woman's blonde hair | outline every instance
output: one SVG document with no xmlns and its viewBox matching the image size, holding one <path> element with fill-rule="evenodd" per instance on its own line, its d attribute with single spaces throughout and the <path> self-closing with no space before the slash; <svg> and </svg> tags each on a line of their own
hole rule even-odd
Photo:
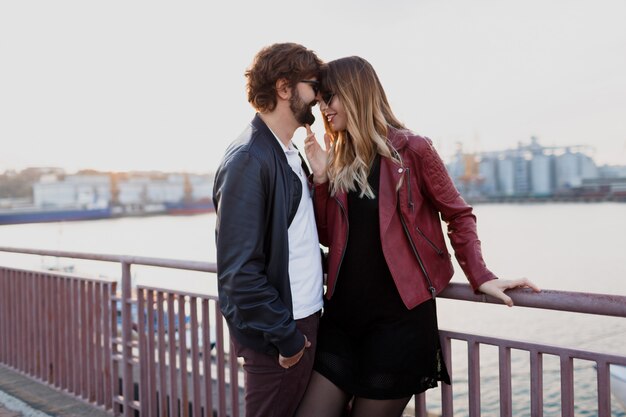
<svg viewBox="0 0 626 417">
<path fill-rule="evenodd" d="M 330 182 L 330 191 L 333 196 L 338 192 L 359 191 L 361 197 L 366 196 L 374 198 L 374 194 L 368 182 L 368 176 L 372 162 L 377 154 L 397 160 L 396 153 L 387 140 L 388 125 L 398 129 L 405 129 L 404 125 L 394 116 L 383 88 L 375 71 L 369 62 L 357 56 L 351 56 L 329 62 L 322 71 L 322 92 L 335 94 L 341 102 L 347 114 L 347 128 L 342 131 L 332 131 L 329 122 L 324 118 L 325 130 L 330 134 L 332 145 L 329 156 L 328 174 Z"/>
</svg>

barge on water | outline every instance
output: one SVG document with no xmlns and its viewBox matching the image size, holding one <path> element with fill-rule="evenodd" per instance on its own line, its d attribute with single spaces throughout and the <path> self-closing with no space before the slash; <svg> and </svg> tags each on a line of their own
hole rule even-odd
<svg viewBox="0 0 626 417">
<path fill-rule="evenodd" d="M 50 208 L 28 207 L 30 208 L 8 209 L 0 210 L 0 225 L 50 222 L 99 219 L 107 218 L 111 217 L 111 207 L 84 208 L 80 207 L 62 208 Z"/>
<path fill-rule="evenodd" d="M 74 207 L 53 207 L 46 208 L 32 206 L 8 209 L 0 209 L 0 225 L 52 222 L 103 219 L 121 217 L 143 216 L 164 214 L 171 215 L 188 215 L 210 213 L 215 211 L 212 201 L 208 199 L 200 199 L 202 200 L 174 202 L 161 204 L 151 204 L 122 206 Z"/>
</svg>

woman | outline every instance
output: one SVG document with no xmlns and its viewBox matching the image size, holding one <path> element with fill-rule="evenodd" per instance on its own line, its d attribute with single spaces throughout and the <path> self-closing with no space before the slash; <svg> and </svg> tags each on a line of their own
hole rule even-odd
<svg viewBox="0 0 626 417">
<path fill-rule="evenodd" d="M 458 261 L 474 289 L 498 298 L 511 307 L 513 303 L 503 290 L 516 287 L 538 288 L 526 279 L 502 281 L 487 269 L 482 257 L 472 208 L 460 197 L 430 140 L 412 133 L 394 116 L 376 72 L 366 60 L 352 56 L 329 62 L 321 79 L 320 108 L 324 117 L 326 150 L 322 149 L 309 128 L 305 144 L 305 151 L 313 172 L 316 217 L 321 244 L 329 248 L 326 302 L 320 326 L 314 372 L 296 416 L 340 416 L 350 402 L 351 416 L 400 416 L 411 396 L 437 386 L 438 381 L 450 383 L 440 346 L 434 297 L 446 287 L 453 274 L 453 267 L 444 241 L 440 218 L 446 222 L 451 243 Z"/>
</svg>

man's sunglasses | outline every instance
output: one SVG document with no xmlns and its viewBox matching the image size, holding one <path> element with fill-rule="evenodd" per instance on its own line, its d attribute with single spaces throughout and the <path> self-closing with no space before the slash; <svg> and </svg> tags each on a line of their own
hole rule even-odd
<svg viewBox="0 0 626 417">
<path fill-rule="evenodd" d="M 315 80 L 301 80 L 299 81 L 310 85 L 312 88 L 316 96 L 318 94 L 320 90 L 320 86 L 319 81 Z M 331 92 L 322 92 L 321 97 L 324 103 L 329 107 L 335 95 L 335 93 Z"/>
<path fill-rule="evenodd" d="M 300 80 L 300 82 L 308 84 L 311 86 L 316 96 L 319 92 L 320 88 L 319 81 L 313 80 Z"/>
</svg>

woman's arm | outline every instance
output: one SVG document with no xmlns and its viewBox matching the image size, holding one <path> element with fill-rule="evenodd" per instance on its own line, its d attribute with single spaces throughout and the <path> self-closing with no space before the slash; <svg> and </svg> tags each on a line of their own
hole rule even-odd
<svg viewBox="0 0 626 417">
<path fill-rule="evenodd" d="M 482 254 L 480 241 L 477 234 L 476 219 L 471 206 L 465 202 L 456 188 L 441 159 L 429 139 L 425 138 L 421 154 L 421 165 L 426 191 L 436 209 L 441 213 L 442 218 L 447 224 L 448 234 L 458 262 L 475 291 L 479 291 L 502 300 L 508 307 L 513 305 L 512 299 L 503 292 L 507 289 L 521 287 L 530 288 L 537 292 L 541 290 L 536 285 L 526 278 L 511 280 L 501 280 L 493 273 L 487 267 Z"/>
</svg>

